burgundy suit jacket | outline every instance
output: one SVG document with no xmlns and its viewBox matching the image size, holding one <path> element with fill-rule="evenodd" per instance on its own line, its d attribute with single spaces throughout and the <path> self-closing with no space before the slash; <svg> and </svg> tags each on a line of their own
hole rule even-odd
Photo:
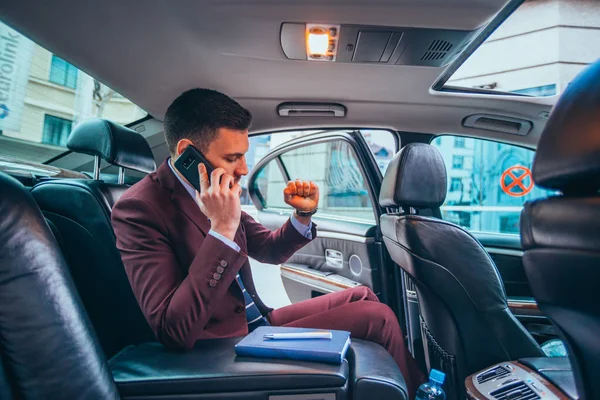
<svg viewBox="0 0 600 400">
<path fill-rule="evenodd" d="M 271 311 L 260 299 L 254 286 L 248 257 L 267 263 L 280 264 L 310 241 L 299 233 L 289 220 L 279 229 L 273 232 L 255 221 L 251 216 L 242 211 L 241 222 L 234 240 L 242 250 L 238 252 L 208 233 L 211 224 L 165 161 L 152 173 L 126 191 L 112 209 L 112 222 L 126 272 L 140 307 L 159 341 L 171 348 L 191 348 L 198 339 L 244 336 L 248 333 L 243 293 L 235 281 L 235 276 L 239 272 L 246 288 L 264 316 Z M 316 237 L 315 223 L 313 224 L 312 237 Z"/>
</svg>

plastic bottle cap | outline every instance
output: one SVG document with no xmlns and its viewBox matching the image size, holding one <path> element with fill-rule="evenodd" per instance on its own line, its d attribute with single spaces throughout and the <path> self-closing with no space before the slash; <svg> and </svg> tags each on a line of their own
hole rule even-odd
<svg viewBox="0 0 600 400">
<path fill-rule="evenodd" d="M 429 379 L 438 384 L 442 386 L 445 380 L 445 374 L 442 372 L 435 369 L 431 369 Z"/>
</svg>

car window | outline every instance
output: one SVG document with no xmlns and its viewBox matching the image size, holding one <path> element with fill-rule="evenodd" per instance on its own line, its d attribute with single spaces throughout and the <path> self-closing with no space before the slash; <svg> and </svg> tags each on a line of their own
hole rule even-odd
<svg viewBox="0 0 600 400">
<path fill-rule="evenodd" d="M 311 144 L 285 152 L 265 165 L 257 174 L 254 184 L 254 189 L 261 201 L 264 209 L 285 210 L 291 211 L 290 207 L 284 203 L 282 192 L 287 182 L 286 173 L 292 180 L 297 178 L 314 181 L 320 188 L 319 216 L 326 217 L 375 222 L 375 216 L 368 188 L 366 183 L 357 157 L 349 143 L 341 139 L 320 143 Z"/>
<path fill-rule="evenodd" d="M 534 156 L 534 151 L 513 145 L 478 139 L 445 135 L 435 138 L 432 143 L 441 152 L 446 164 L 448 179 L 448 191 L 445 203 L 441 209 L 443 218 L 472 231 L 512 234 L 518 234 L 520 213 L 525 202 L 549 194 L 544 190 L 536 187 L 533 183 L 530 172 Z"/>
<path fill-rule="evenodd" d="M 246 159 L 249 171 L 252 171 L 254 167 L 269 151 L 282 144 L 299 137 L 321 132 L 325 132 L 328 130 L 299 130 L 297 131 L 290 131 L 270 133 L 251 136 L 249 140 L 249 149 L 246 155 Z M 394 133 L 386 130 L 366 129 L 360 129 L 359 131 L 367 143 L 382 174 L 384 174 L 390 161 L 398 149 Z M 247 177 L 243 177 L 240 183 L 243 189 L 242 198 L 242 204 L 246 212 L 252 213 L 256 211 L 248 193 L 247 186 Z M 343 130 L 339 132 L 347 132 L 355 130 Z"/>
<path fill-rule="evenodd" d="M 127 124 L 145 117 L 147 113 L 137 106 L 110 88 L 77 68 L 66 60 L 51 52 L 4 24 L 0 20 L 0 68 L 2 75 L 0 82 L 0 157 L 37 162 L 44 162 L 66 151 L 66 143 L 71 130 L 80 122 L 89 118 L 102 117 L 121 124 Z"/>
</svg>

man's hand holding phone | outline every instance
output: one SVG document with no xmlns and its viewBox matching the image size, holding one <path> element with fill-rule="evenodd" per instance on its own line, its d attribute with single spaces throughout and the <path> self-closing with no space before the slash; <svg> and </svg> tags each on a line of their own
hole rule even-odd
<svg viewBox="0 0 600 400">
<path fill-rule="evenodd" d="M 241 202 L 240 198 L 242 191 L 241 187 L 223 168 L 216 168 L 209 177 L 205 165 L 201 162 L 198 166 L 201 191 L 196 193 L 196 199 L 201 211 L 204 213 L 211 222 L 211 229 L 220 234 L 233 241 L 241 220 Z"/>
</svg>

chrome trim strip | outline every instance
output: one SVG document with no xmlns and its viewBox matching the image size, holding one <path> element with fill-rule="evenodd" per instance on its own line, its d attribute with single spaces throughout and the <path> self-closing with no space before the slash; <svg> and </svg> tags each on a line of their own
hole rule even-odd
<svg viewBox="0 0 600 400">
<path fill-rule="evenodd" d="M 343 240 L 352 241 L 360 243 L 374 243 L 375 239 L 371 237 L 364 237 L 356 235 L 344 233 L 331 232 L 327 231 L 321 231 L 317 230 L 317 237 Z"/>
</svg>

